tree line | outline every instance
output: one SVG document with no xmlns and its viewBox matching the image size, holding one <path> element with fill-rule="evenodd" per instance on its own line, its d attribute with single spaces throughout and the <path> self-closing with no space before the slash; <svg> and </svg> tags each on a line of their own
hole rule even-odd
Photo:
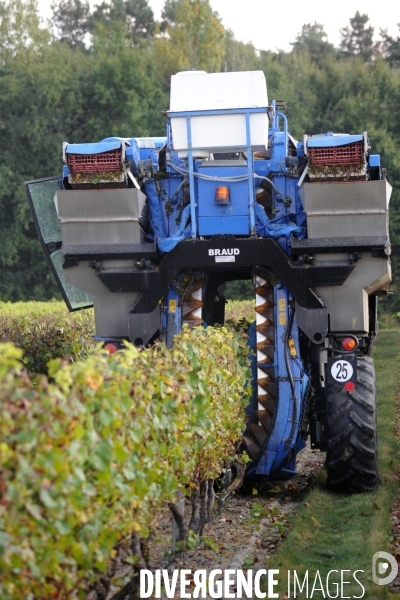
<svg viewBox="0 0 400 600">
<path fill-rule="evenodd" d="M 163 109 L 168 108 L 170 76 L 177 71 L 192 68 L 213 72 L 261 69 L 266 75 L 269 97 L 285 100 L 291 133 L 300 140 L 304 133 L 313 134 L 329 131 L 356 133 L 368 131 L 374 153 L 380 153 L 393 188 L 390 223 L 395 276 L 393 292 L 400 281 L 400 263 L 396 258 L 400 245 L 400 63 L 400 36 L 390 36 L 386 30 L 379 30 L 379 41 L 374 41 L 374 30 L 367 15 L 357 12 L 341 30 L 341 42 L 337 48 L 329 42 L 323 26 L 318 23 L 299 24 L 299 32 L 288 51 L 263 51 L 235 39 L 207 0 L 166 0 L 160 21 L 156 20 L 147 0 L 105 0 L 91 10 L 88 0 L 54 0 L 51 20 L 44 22 L 39 17 L 36 0 L 0 0 L 0 230 L 2 245 L 0 256 L 0 299 L 5 300 L 48 299 L 59 295 L 39 245 L 22 184 L 26 181 L 61 173 L 61 142 L 97 141 L 109 136 L 129 136 L 164 135 Z M 392 310 L 400 310 L 398 295 L 392 293 L 385 302 Z"/>
</svg>

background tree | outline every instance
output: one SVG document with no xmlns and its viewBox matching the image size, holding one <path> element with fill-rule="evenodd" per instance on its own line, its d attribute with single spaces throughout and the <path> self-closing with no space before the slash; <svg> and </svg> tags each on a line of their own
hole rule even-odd
<svg viewBox="0 0 400 600">
<path fill-rule="evenodd" d="M 27 299 L 33 295 L 47 299 L 57 293 L 57 288 L 45 264 L 33 225 L 23 188 L 23 181 L 32 177 L 36 168 L 42 174 L 43 149 L 41 155 L 35 155 L 39 139 L 45 137 L 46 123 L 41 120 L 41 108 L 46 114 L 46 106 L 57 98 L 49 86 L 51 79 L 43 52 L 50 42 L 50 32 L 40 26 L 36 1 L 9 0 L 0 3 L 0 236 L 3 246 L 0 256 L 0 296 L 6 299 Z M 37 73 L 37 58 L 41 54 L 42 79 L 34 83 L 34 78 Z M 44 107 L 37 104 L 34 96 L 37 91 Z M 53 116 L 48 123 L 51 136 Z M 41 83 L 48 77 L 46 86 L 40 89 Z"/>
<path fill-rule="evenodd" d="M 5 42 L 0 44 L 0 234 L 4 248 L 0 255 L 0 295 L 2 299 L 47 299 L 60 295 L 43 255 L 26 199 L 22 182 L 58 174 L 61 170 L 60 148 L 63 141 L 75 142 L 98 141 L 109 135 L 136 136 L 162 134 L 163 128 L 162 110 L 166 105 L 156 80 L 157 72 L 152 67 L 151 48 L 132 47 L 131 42 L 116 28 L 98 27 L 93 35 L 92 45 L 88 51 L 51 41 L 50 31 L 42 30 L 33 3 L 26 4 L 19 1 L 1 5 L 0 35 Z"/>
<path fill-rule="evenodd" d="M 340 48 L 345 56 L 360 56 L 366 61 L 370 60 L 374 53 L 374 44 L 373 40 L 374 28 L 371 26 L 366 27 L 369 20 L 367 13 L 362 15 L 357 11 L 354 17 L 350 19 L 350 27 L 348 26 L 340 30 L 342 39 L 341 40 Z"/>
<path fill-rule="evenodd" d="M 294 51 L 308 50 L 312 61 L 320 67 L 322 67 L 326 58 L 333 55 L 336 53 L 333 45 L 327 41 L 327 36 L 323 25 L 314 22 L 314 24 L 306 24 L 302 26 L 302 30 L 297 36 L 295 42 L 291 43 Z"/>
<path fill-rule="evenodd" d="M 208 0 L 168 0 L 162 14 L 163 21 L 161 29 L 165 32 L 166 36 L 158 41 L 158 60 L 166 64 L 168 75 L 174 72 L 191 68 L 205 70 L 209 72 L 215 72 L 220 70 L 222 61 L 225 51 L 225 30 L 217 12 L 213 11 Z"/>
<path fill-rule="evenodd" d="M 304 133 L 314 133 L 313 120 L 315 113 L 314 107 L 317 101 L 315 90 L 312 80 L 320 70 L 311 59 L 309 53 L 299 52 L 293 52 L 287 53 L 282 51 L 277 53 L 268 51 L 269 52 L 260 52 L 259 65 L 266 75 L 269 100 L 276 99 L 284 101 L 287 107 L 287 114 L 289 121 L 290 131 L 297 139 L 301 140 Z"/>
<path fill-rule="evenodd" d="M 174 27 L 176 20 L 176 9 L 179 4 L 180 0 L 166 0 L 164 6 L 162 13 L 161 30 L 162 32 L 166 31 L 168 27 Z"/>
<path fill-rule="evenodd" d="M 88 22 L 90 28 L 92 31 L 97 24 L 102 24 L 108 27 L 113 25 L 116 22 L 122 22 L 126 23 L 133 41 L 136 42 L 142 39 L 151 38 L 153 35 L 155 27 L 154 14 L 151 8 L 148 4 L 148 0 L 111 0 L 105 1 L 96 7 Z"/>
<path fill-rule="evenodd" d="M 24 53 L 28 50 L 36 51 L 42 44 L 46 44 L 50 39 L 50 32 L 41 27 L 37 6 L 37 0 L 0 0 L 0 64 L 4 65 L 6 61 L 15 59 L 20 52 Z"/>
<path fill-rule="evenodd" d="M 225 48 L 221 63 L 221 71 L 236 71 L 257 70 L 259 67 L 259 58 L 253 45 L 254 44 L 240 42 L 235 39 L 232 30 L 226 30 L 225 35 Z"/>
<path fill-rule="evenodd" d="M 400 37 L 395 38 L 388 35 L 387 29 L 379 31 L 382 39 L 382 47 L 383 45 L 382 53 L 385 58 L 390 65 L 395 66 L 400 66 Z M 400 23 L 397 25 L 400 31 Z"/>
<path fill-rule="evenodd" d="M 165 124 L 162 111 L 168 106 L 168 97 L 160 88 L 159 73 L 154 62 L 154 50 L 152 45 L 142 44 L 134 45 L 123 35 L 124 27 L 121 22 L 114 22 L 109 26 L 99 24 L 94 31 L 89 56 L 84 72 L 85 82 L 81 98 L 81 108 L 85 121 L 79 133 L 81 140 L 100 140 L 109 136 L 136 137 L 165 134 Z"/>
<path fill-rule="evenodd" d="M 90 13 L 89 0 L 60 0 L 51 5 L 53 16 L 52 20 L 57 32 L 57 38 L 61 41 L 68 43 L 73 48 L 78 46 L 83 47 L 84 43 L 84 38 L 88 30 L 88 20 Z"/>
</svg>

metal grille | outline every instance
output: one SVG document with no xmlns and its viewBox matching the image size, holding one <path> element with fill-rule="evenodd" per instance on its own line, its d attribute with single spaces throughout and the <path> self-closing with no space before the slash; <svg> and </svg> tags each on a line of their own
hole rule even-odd
<svg viewBox="0 0 400 600">
<path fill-rule="evenodd" d="M 357 142 L 340 146 L 336 146 L 319 148 L 308 148 L 308 153 L 311 165 L 358 165 L 363 163 L 363 141 Z"/>
<path fill-rule="evenodd" d="M 122 154 L 120 150 L 114 150 L 103 153 L 87 155 L 79 154 L 67 154 L 67 162 L 71 173 L 92 173 L 120 171 L 121 167 Z"/>
</svg>

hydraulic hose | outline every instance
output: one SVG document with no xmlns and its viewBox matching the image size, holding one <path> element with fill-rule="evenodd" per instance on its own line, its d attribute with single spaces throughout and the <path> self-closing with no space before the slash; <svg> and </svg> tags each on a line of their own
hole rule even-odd
<svg viewBox="0 0 400 600">
<path fill-rule="evenodd" d="M 289 438 L 285 442 L 289 447 L 292 443 L 296 427 L 298 415 L 297 398 L 294 379 L 290 366 L 289 353 L 289 338 L 293 323 L 295 308 L 293 307 L 290 314 L 288 323 L 285 334 L 285 346 L 284 351 L 285 363 L 290 384 L 292 392 L 293 400 L 293 411 L 292 426 Z"/>
<path fill-rule="evenodd" d="M 215 181 L 231 182 L 240 181 L 244 181 L 248 179 L 248 175 L 247 174 L 228 177 L 224 177 L 212 176 L 195 172 L 192 174 L 199 179 Z M 189 171 L 183 168 L 184 167 L 179 167 L 173 164 L 168 162 L 167 165 L 172 168 L 180 174 L 186 176 L 188 175 Z"/>
<path fill-rule="evenodd" d="M 194 172 L 193 175 L 200 179 L 212 181 L 231 182 L 231 183 L 244 181 L 248 180 L 248 174 L 225 177 L 212 176 L 200 173 Z M 267 181 L 271 186 L 274 190 L 277 195 L 281 196 L 280 192 L 271 179 L 254 173 L 253 176 L 254 179 L 259 179 Z M 188 171 L 182 167 L 179 167 L 169 162 L 166 164 L 180 174 L 186 176 L 188 173 Z"/>
<path fill-rule="evenodd" d="M 269 183 L 276 193 L 280 198 L 281 194 L 278 189 L 272 181 L 272 180 L 264 176 L 253 174 L 253 177 L 256 179 L 261 179 L 266 181 L 269 182 Z"/>
</svg>

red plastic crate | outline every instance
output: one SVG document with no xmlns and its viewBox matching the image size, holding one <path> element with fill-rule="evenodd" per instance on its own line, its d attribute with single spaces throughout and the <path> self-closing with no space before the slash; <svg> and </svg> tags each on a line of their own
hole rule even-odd
<svg viewBox="0 0 400 600">
<path fill-rule="evenodd" d="M 310 159 L 310 163 L 313 165 L 342 165 L 359 164 L 363 163 L 363 141 L 357 142 L 340 146 L 336 146 L 319 148 L 308 148 L 308 155 Z"/>
<path fill-rule="evenodd" d="M 103 153 L 87 155 L 79 154 L 67 154 L 67 162 L 71 173 L 91 173 L 106 172 L 121 171 L 121 166 L 122 154 L 120 150 L 114 150 Z"/>
</svg>

